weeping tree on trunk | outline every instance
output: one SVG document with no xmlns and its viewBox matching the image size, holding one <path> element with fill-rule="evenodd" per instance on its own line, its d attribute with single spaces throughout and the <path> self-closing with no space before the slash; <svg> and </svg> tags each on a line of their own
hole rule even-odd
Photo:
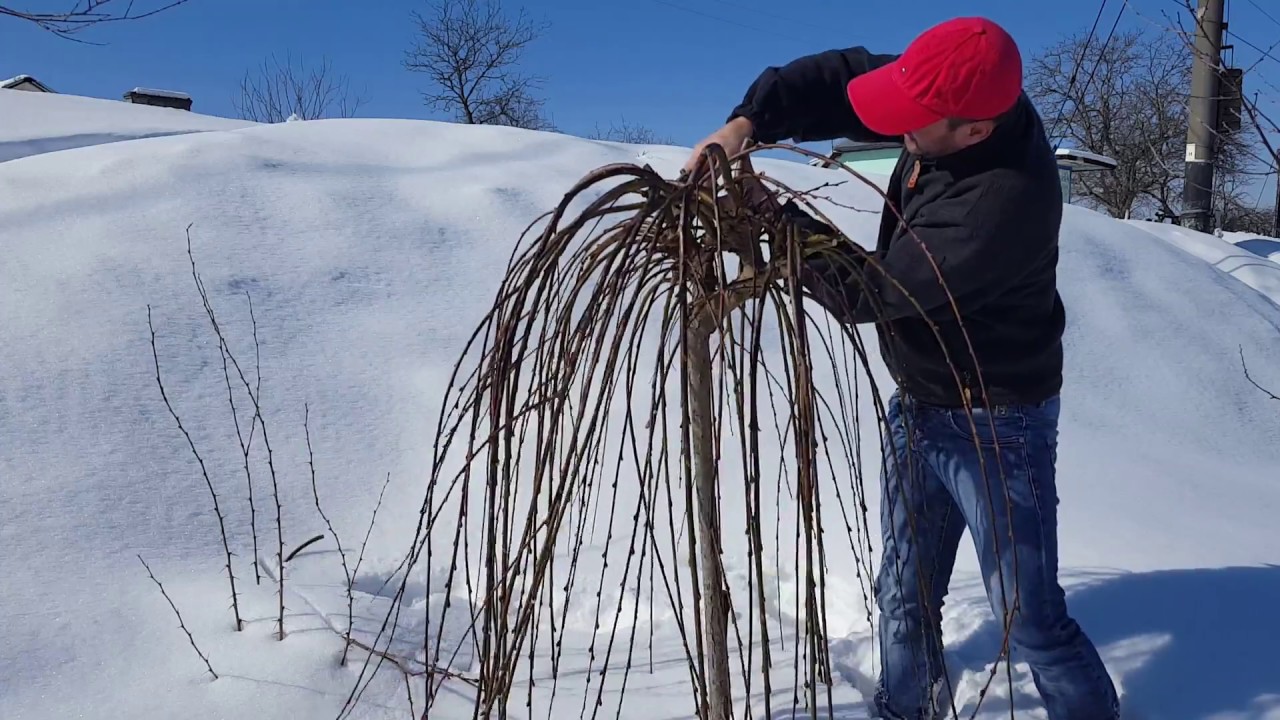
<svg viewBox="0 0 1280 720">
<path fill-rule="evenodd" d="M 512 257 L 491 309 L 474 331 L 449 381 L 420 519 L 387 614 L 341 715 L 348 714 L 388 658 L 420 679 L 421 717 L 428 717 L 442 687 L 451 682 L 472 694 L 475 717 L 506 717 L 518 683 L 527 681 L 521 716 L 533 714 L 535 685 L 551 717 L 564 663 L 563 651 L 574 589 L 587 582 L 595 601 L 586 682 L 578 715 L 596 717 L 604 703 L 606 676 L 621 674 L 621 695 L 645 641 L 637 636 L 647 588 L 650 665 L 657 605 L 680 636 L 697 718 L 721 720 L 744 714 L 732 698 L 762 696 L 765 717 L 773 717 L 780 652 L 791 651 L 795 670 L 785 681 L 792 711 L 828 716 L 833 678 L 828 652 L 827 571 L 832 537 L 851 552 L 869 624 L 874 563 L 864 477 L 878 468 L 880 458 L 862 459 L 863 416 L 883 422 L 884 411 L 863 340 L 856 330 L 836 324 L 807 264 L 816 257 L 843 263 L 853 276 L 879 271 L 878 261 L 841 237 L 805 236 L 765 197 L 792 200 L 821 219 L 813 191 L 798 192 L 753 170 L 749 158 L 754 151 L 795 146 L 766 145 L 730 157 L 716 145 L 705 151 L 704 174 L 670 181 L 646 166 L 611 164 L 587 174 L 547 216 L 533 243 Z M 786 620 L 777 578 L 786 561 L 795 562 L 796 598 Z M 727 571 L 723 542 L 730 536 L 746 537 L 746 566 Z M 415 652 L 397 638 L 405 613 L 423 613 Z M 425 594 L 408 596 L 411 569 L 425 564 Z M 763 452 L 770 435 L 782 454 Z M 633 593 L 630 605 L 614 597 L 617 591 Z M 875 189 L 852 169 L 841 170 Z"/>
</svg>

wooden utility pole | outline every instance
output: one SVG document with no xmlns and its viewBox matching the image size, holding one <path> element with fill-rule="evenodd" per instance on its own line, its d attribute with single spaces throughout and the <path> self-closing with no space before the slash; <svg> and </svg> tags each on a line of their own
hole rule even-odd
<svg viewBox="0 0 1280 720">
<path fill-rule="evenodd" d="M 1224 12 L 1224 0 L 1198 0 L 1194 62 L 1189 103 L 1189 115 L 1181 224 L 1205 233 L 1212 230 L 1212 203 L 1217 142 L 1217 112 L 1219 89 L 1222 28 Z"/>
</svg>

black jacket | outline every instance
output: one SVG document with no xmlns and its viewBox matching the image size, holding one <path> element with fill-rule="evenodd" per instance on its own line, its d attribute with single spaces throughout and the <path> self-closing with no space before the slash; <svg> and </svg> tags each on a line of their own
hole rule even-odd
<svg viewBox="0 0 1280 720">
<path fill-rule="evenodd" d="M 834 315 L 849 323 L 876 323 L 882 355 L 901 390 L 922 402 L 946 406 L 1039 402 L 1058 393 L 1062 386 L 1064 309 L 1056 284 L 1059 232 L 1063 207 L 1056 161 L 1038 113 L 1024 94 L 1014 110 L 986 140 L 952 155 L 936 159 L 918 158 L 903 150 L 888 187 L 872 262 L 858 262 L 859 254 L 845 246 L 843 263 L 812 255 L 803 285 Z M 845 89 L 851 77 L 891 61 L 896 56 L 871 54 L 861 47 L 820 53 L 764 70 L 729 116 L 751 119 L 756 142 L 829 140 L 844 137 L 857 141 L 895 140 L 871 133 L 852 111 Z M 802 228 L 837 234 L 789 203 Z M 959 310 L 961 323 L 920 244 L 932 255 Z"/>
</svg>

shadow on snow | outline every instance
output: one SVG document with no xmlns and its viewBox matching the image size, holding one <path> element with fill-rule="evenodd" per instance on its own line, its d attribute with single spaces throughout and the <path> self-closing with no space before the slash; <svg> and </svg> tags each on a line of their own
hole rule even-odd
<svg viewBox="0 0 1280 720">
<path fill-rule="evenodd" d="M 1068 584 L 1069 610 L 1099 648 L 1123 692 L 1125 708 L 1142 720 L 1192 720 L 1229 712 L 1233 718 L 1259 717 L 1280 709 L 1280 663 L 1275 659 L 1273 641 L 1280 638 L 1280 565 L 1268 565 L 1163 571 L 1096 576 L 1080 584 Z M 949 654 L 967 669 L 982 671 L 980 666 L 998 653 L 1001 631 L 994 618 L 967 639 L 951 648 Z"/>
</svg>

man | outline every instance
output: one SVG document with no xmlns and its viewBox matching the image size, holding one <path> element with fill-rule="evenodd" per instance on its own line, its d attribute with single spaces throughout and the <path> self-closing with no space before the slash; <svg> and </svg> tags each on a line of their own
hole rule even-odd
<svg viewBox="0 0 1280 720">
<path fill-rule="evenodd" d="M 876 585 L 881 666 L 874 703 L 882 717 L 913 720 L 949 715 L 949 680 L 942 671 L 941 608 L 961 537 L 967 527 L 974 541 L 988 597 L 1002 629 L 1007 616 L 1014 653 L 1028 662 L 1051 720 L 1105 720 L 1118 717 L 1117 692 L 1094 646 L 1069 614 L 1057 576 L 1055 461 L 1063 360 L 1064 308 L 1055 284 L 1062 200 L 1054 156 L 1037 112 L 1021 89 L 1021 56 L 1013 39 L 998 25 L 982 18 L 961 18 L 939 24 L 917 37 L 900 57 L 855 48 L 818 53 L 762 72 L 723 127 L 697 146 L 717 143 L 733 154 L 748 142 L 829 140 L 841 137 L 864 141 L 902 138 L 905 150 L 890 181 L 873 261 L 859 262 L 850 250 L 845 263 L 811 255 L 804 284 L 835 315 L 850 323 L 876 323 L 882 355 L 898 386 L 888 405 L 881 516 L 884 551 Z M 785 208 L 802 228 L 839 238 L 837 233 L 788 203 Z M 685 169 L 699 167 L 697 150 Z"/>
</svg>

